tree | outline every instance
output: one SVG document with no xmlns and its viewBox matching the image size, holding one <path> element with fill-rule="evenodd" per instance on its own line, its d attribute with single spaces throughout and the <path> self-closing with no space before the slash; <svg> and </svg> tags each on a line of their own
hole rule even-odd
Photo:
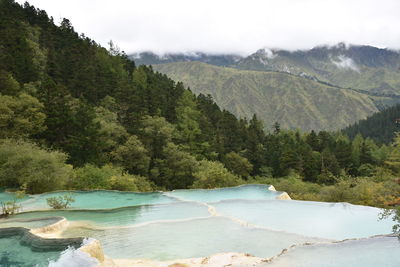
<svg viewBox="0 0 400 267">
<path fill-rule="evenodd" d="M 227 154 L 226 154 L 223 161 L 226 168 L 231 171 L 235 174 L 241 176 L 239 177 L 245 178 L 249 177 L 252 171 L 253 167 L 253 166 L 249 161 L 247 158 L 241 156 L 235 152 L 231 152 Z"/>
<path fill-rule="evenodd" d="M 134 174 L 146 175 L 148 174 L 150 159 L 149 154 L 147 150 L 137 136 L 131 135 L 124 144 L 117 147 L 116 150 L 111 153 L 112 158 L 115 163 L 121 166 L 126 169 L 129 173 Z"/>
<path fill-rule="evenodd" d="M 400 173 L 400 132 L 396 132 L 395 135 L 391 148 L 392 148 L 385 162 L 386 165 L 396 173 Z"/>
<path fill-rule="evenodd" d="M 24 93 L 17 96 L 12 96 L 0 95 L 0 138 L 21 137 L 29 137 L 44 131 L 46 128 L 44 124 L 46 116 L 43 111 L 44 106 L 36 98 Z"/>
<path fill-rule="evenodd" d="M 273 125 L 274 134 L 279 134 L 281 130 L 281 128 L 279 122 L 275 122 Z"/>
<path fill-rule="evenodd" d="M 49 151 L 29 142 L 8 139 L 0 141 L 0 187 L 17 187 L 26 186 L 26 191 L 33 194 L 63 189 L 70 178 L 72 173 L 72 166 L 66 165 L 67 155 L 61 152 L 55 151 Z"/>
<path fill-rule="evenodd" d="M 199 168 L 194 174 L 195 180 L 191 188 L 203 188 L 210 189 L 212 188 L 229 187 L 238 185 L 244 182 L 239 178 L 239 177 L 229 172 L 221 163 L 213 161 L 201 160 Z"/>
<path fill-rule="evenodd" d="M 201 153 L 202 148 L 201 147 L 200 137 L 202 132 L 201 131 L 199 124 L 201 113 L 198 109 L 195 100 L 195 96 L 189 91 L 184 91 L 177 103 L 176 109 L 177 123 L 177 129 L 179 132 L 179 138 L 180 142 L 186 149 L 192 153 L 197 154 Z"/>
<path fill-rule="evenodd" d="M 162 157 L 156 160 L 154 166 L 151 171 L 151 178 L 156 184 L 160 186 L 165 187 L 169 190 L 176 189 L 182 189 L 187 188 L 193 184 L 194 178 L 194 172 L 197 171 L 199 164 L 193 156 L 187 152 L 183 151 L 176 145 L 172 143 L 168 143 L 163 150 Z"/>
<path fill-rule="evenodd" d="M 99 151 L 99 160 L 100 164 L 105 164 L 112 161 L 112 151 L 115 151 L 119 145 L 125 142 L 129 135 L 126 130 L 118 121 L 117 114 L 102 106 L 95 108 L 95 112 L 96 116 L 93 121 L 95 123 L 99 125 L 98 135 Z"/>
<path fill-rule="evenodd" d="M 175 129 L 173 125 L 166 121 L 164 117 L 154 116 L 149 116 L 147 115 L 143 117 L 141 124 L 143 125 L 141 132 L 142 140 L 146 148 L 149 152 L 151 159 L 158 157 L 162 154 L 162 149 L 163 151 L 164 146 L 172 140 Z"/>
<path fill-rule="evenodd" d="M 127 191 L 150 191 L 154 188 L 150 181 L 143 177 L 138 175 L 131 175 L 124 172 L 122 168 L 109 165 L 105 165 L 100 168 L 90 164 L 86 164 L 86 165 L 80 168 L 75 169 L 75 173 L 74 178 L 71 182 L 69 186 L 73 189 L 83 189 L 87 190 L 96 189 L 109 189 Z"/>
<path fill-rule="evenodd" d="M 341 137 L 338 137 L 335 143 L 335 146 L 334 153 L 340 167 L 347 170 L 353 167 L 352 160 L 352 148 L 351 144 L 348 139 L 343 136 L 339 136 Z"/>
<path fill-rule="evenodd" d="M 306 143 L 311 147 L 313 151 L 319 151 L 320 147 L 319 141 L 317 136 L 314 130 L 312 130 L 306 137 Z"/>
<path fill-rule="evenodd" d="M 20 92 L 20 86 L 19 84 L 14 78 L 11 74 L 3 70 L 0 70 L 0 94 L 5 95 L 15 96 L 19 94 Z"/>
</svg>

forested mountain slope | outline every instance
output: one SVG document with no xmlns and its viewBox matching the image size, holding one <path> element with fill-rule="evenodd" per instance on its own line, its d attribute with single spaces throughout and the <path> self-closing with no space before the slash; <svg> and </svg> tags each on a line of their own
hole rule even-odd
<svg viewBox="0 0 400 267">
<path fill-rule="evenodd" d="M 163 73 L 176 80 L 181 81 L 197 94 L 210 94 L 218 104 L 240 117 L 251 117 L 255 112 L 268 128 L 272 126 L 274 122 L 279 122 L 283 128 L 310 130 L 337 130 L 366 117 L 378 111 L 378 105 L 391 101 L 390 97 L 376 97 L 350 90 L 327 85 L 312 80 L 281 72 L 249 71 L 214 66 L 199 62 L 178 62 L 166 64 L 154 65 L 154 69 Z"/>
<path fill-rule="evenodd" d="M 400 105 L 396 105 L 373 115 L 364 120 L 362 120 L 344 129 L 343 132 L 351 138 L 354 138 L 357 134 L 361 134 L 365 138 L 370 138 L 379 143 L 385 143 L 387 144 L 392 142 L 396 132 L 400 132 Z"/>
<path fill-rule="evenodd" d="M 231 180 L 235 181 L 236 176 L 228 172 L 218 160 L 222 160 L 228 152 L 245 151 L 249 154 L 255 154 L 253 142 L 258 142 L 261 131 L 259 120 L 239 121 L 231 113 L 222 110 L 209 98 L 203 95 L 196 96 L 180 84 L 146 66 L 137 67 L 126 55 L 113 45 L 107 50 L 82 34 L 78 35 L 68 20 L 64 19 L 60 26 L 56 26 L 43 10 L 37 9 L 27 3 L 23 7 L 11 0 L 1 0 L 0 5 L 0 138 L 4 138 L 0 155 L 0 165 L 11 169 L 0 170 L 0 186 L 21 186 L 26 182 L 31 193 L 54 189 L 69 181 L 69 186 L 79 188 L 113 188 L 113 183 L 102 176 L 115 177 L 115 172 L 124 178 L 115 185 L 114 189 L 127 187 L 133 189 L 135 179 L 141 181 L 138 177 L 144 177 L 161 188 L 186 188 L 194 183 L 194 173 L 212 169 L 210 165 L 225 171 Z M 15 165 L 22 162 L 18 155 L 26 154 L 33 163 L 46 155 L 48 147 L 55 151 L 48 160 L 54 163 L 52 174 L 47 177 L 38 172 L 32 177 L 16 173 L 17 166 L 8 162 L 15 156 Z M 76 168 L 84 168 L 78 180 L 71 180 L 69 168 L 63 165 L 65 160 Z M 52 187 L 37 184 L 42 178 L 51 180 L 53 176 L 61 181 Z M 82 185 L 83 177 L 96 180 Z M 99 174 L 101 182 L 92 177 Z M 122 176 L 126 172 L 133 176 Z"/>
</svg>

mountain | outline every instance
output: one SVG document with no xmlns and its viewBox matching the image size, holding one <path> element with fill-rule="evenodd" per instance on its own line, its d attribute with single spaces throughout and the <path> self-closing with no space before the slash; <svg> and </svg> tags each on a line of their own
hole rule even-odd
<svg viewBox="0 0 400 267">
<path fill-rule="evenodd" d="M 387 144 L 392 142 L 396 132 L 400 132 L 400 105 L 396 105 L 384 110 L 354 124 L 343 129 L 342 132 L 349 136 L 350 138 L 354 138 L 357 134 L 361 134 L 365 138 L 369 138 L 373 139 L 376 143 L 385 143 Z"/>
<path fill-rule="evenodd" d="M 166 74 L 173 79 L 180 81 L 191 88 L 194 93 L 210 94 L 219 105 L 240 117 L 250 118 L 254 113 L 262 120 L 267 128 L 271 127 L 274 122 L 279 122 L 283 128 L 299 128 L 305 130 L 337 130 L 379 111 L 379 107 L 399 101 L 390 97 L 375 96 L 353 90 L 336 87 L 302 77 L 283 72 L 269 71 L 260 71 L 240 70 L 232 68 L 214 66 L 200 62 L 176 62 L 167 64 L 153 65 L 154 70 Z"/>
<path fill-rule="evenodd" d="M 241 69 L 265 71 L 276 71 L 285 72 L 347 88 L 367 90 L 373 93 L 391 95 L 391 94 L 400 95 L 400 52 L 368 46 L 346 45 L 340 42 L 337 46 L 321 46 L 308 50 L 289 51 L 281 50 L 260 49 L 255 53 L 239 61 L 234 67 Z"/>
<path fill-rule="evenodd" d="M 243 58 L 239 55 L 233 54 L 209 54 L 200 52 L 184 53 L 169 53 L 161 55 L 156 54 L 151 52 L 143 52 L 141 53 L 135 53 L 128 56 L 138 65 L 147 65 L 162 64 L 167 63 L 178 62 L 197 61 L 207 63 L 218 66 L 231 66 L 236 64 Z"/>
</svg>

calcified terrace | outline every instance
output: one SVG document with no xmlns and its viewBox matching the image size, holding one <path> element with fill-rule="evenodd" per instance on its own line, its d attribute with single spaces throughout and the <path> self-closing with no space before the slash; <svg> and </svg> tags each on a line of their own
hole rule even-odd
<svg viewBox="0 0 400 267">
<path fill-rule="evenodd" d="M 87 255 L 86 265 L 115 266 L 162 266 L 179 262 L 193 266 L 223 266 L 229 264 L 240 266 L 254 265 L 259 266 L 275 265 L 280 266 L 292 266 L 294 262 L 300 262 L 305 266 L 318 266 L 332 258 L 337 258 L 328 266 L 346 266 L 347 262 L 354 266 L 399 266 L 400 259 L 389 256 L 395 251 L 400 252 L 400 244 L 395 237 L 388 235 L 394 222 L 390 219 L 378 221 L 380 210 L 375 208 L 344 203 L 328 203 L 291 200 L 285 192 L 276 192 L 272 186 L 258 185 L 247 185 L 238 187 L 209 190 L 179 190 L 168 192 L 138 193 L 110 191 L 81 191 L 73 192 L 76 201 L 71 209 L 54 211 L 48 209 L 45 203 L 47 197 L 66 194 L 63 191 L 32 196 L 22 202 L 25 210 L 11 219 L 0 220 L 0 241 L 5 238 L 19 236 L 19 243 L 32 248 L 36 257 L 44 256 L 37 262 L 45 266 L 49 259 L 55 261 L 52 266 L 57 266 L 57 259 L 61 252 L 70 244 L 77 249 L 85 237 L 89 237 L 92 241 L 86 241 L 78 250 L 70 249 L 60 257 L 59 262 L 73 256 L 74 251 Z M 49 250 L 45 244 L 56 243 L 54 255 L 49 256 L 44 252 Z M 36 242 L 25 242 L 32 239 Z M 336 260 L 339 256 L 343 261 Z"/>
</svg>

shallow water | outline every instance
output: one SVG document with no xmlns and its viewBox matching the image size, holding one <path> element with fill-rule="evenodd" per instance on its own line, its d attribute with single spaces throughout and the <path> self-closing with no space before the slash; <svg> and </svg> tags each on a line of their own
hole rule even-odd
<svg viewBox="0 0 400 267">
<path fill-rule="evenodd" d="M 114 191 L 108 191 L 101 190 L 97 191 L 83 191 L 67 192 L 63 191 L 59 192 L 47 193 L 39 195 L 35 195 L 27 201 L 21 203 L 24 211 L 33 210 L 49 209 L 46 199 L 52 197 L 62 196 L 71 193 L 75 201 L 71 205 L 71 209 L 109 209 L 132 206 L 150 204 L 172 203 L 178 201 L 175 199 L 167 196 L 159 192 L 145 193 L 122 192 Z"/>
<path fill-rule="evenodd" d="M 350 238 L 359 238 L 382 234 L 391 234 L 393 222 L 390 218 L 383 220 L 379 220 L 379 215 L 383 210 L 371 207 L 353 205 L 346 203 L 329 203 L 305 201 L 270 200 L 264 201 L 246 201 L 236 200 L 234 201 L 225 201 L 213 204 L 219 214 L 240 219 L 252 224 L 263 227 L 304 235 L 339 240 Z"/>
<path fill-rule="evenodd" d="M 15 193 L 13 193 L 2 191 L 0 189 L 0 202 L 4 202 L 16 200 L 16 202 L 20 202 L 28 200 L 30 197 L 27 195 L 26 195 L 22 198 L 17 199 L 16 197 L 15 199 Z"/>
<path fill-rule="evenodd" d="M 375 237 L 358 240 L 351 240 L 343 242 L 330 244 L 319 244 L 315 245 L 298 247 L 277 258 L 270 263 L 257 265 L 259 267 L 277 266 L 278 267 L 290 267 L 294 266 L 301 267 L 322 267 L 320 266 L 330 267 L 396 267 L 400 266 L 400 240 L 396 237 Z"/>
<path fill-rule="evenodd" d="M 153 221 L 168 220 L 175 220 L 193 218 L 206 217 L 210 216 L 207 206 L 201 204 L 190 202 L 180 202 L 168 204 L 135 206 L 131 207 L 121 208 L 109 210 L 61 210 L 30 212 L 18 214 L 13 218 L 37 218 L 55 216 L 63 216 L 69 221 L 83 221 L 94 226 L 121 226 L 144 223 Z"/>
<path fill-rule="evenodd" d="M 237 252 L 250 253 L 256 256 L 263 257 L 269 257 L 277 254 L 283 249 L 293 244 L 316 241 L 316 239 L 289 234 L 245 227 L 231 220 L 221 217 L 213 217 L 208 219 L 199 219 L 170 223 L 156 223 L 138 227 L 95 229 L 91 229 L 84 227 L 71 228 L 62 234 L 65 237 L 84 236 L 90 236 L 100 241 L 106 254 L 112 257 L 119 258 L 146 258 L 162 260 L 168 260 L 180 258 L 203 257 L 220 252 Z"/>
<path fill-rule="evenodd" d="M 165 193 L 166 195 L 178 198 L 179 199 L 189 201 L 195 201 L 209 203 L 225 200 L 239 199 L 246 200 L 269 200 L 274 199 L 283 192 L 279 192 L 268 190 L 268 186 L 264 185 L 246 185 L 242 186 L 228 188 L 214 189 L 208 190 L 204 189 L 190 190 L 176 190 L 169 192 Z"/>
<path fill-rule="evenodd" d="M 41 216 L 43 219 L 40 218 L 31 220 L 32 219 L 19 219 L 15 216 L 8 219 L 6 219 L 0 220 L 0 228 L 15 227 L 22 227 L 30 229 L 43 227 L 46 226 L 53 224 L 60 220 L 60 218 L 43 218 L 48 216 Z"/>
<path fill-rule="evenodd" d="M 56 260 L 59 256 L 61 251 L 56 251 L 38 252 L 32 251 L 30 247 L 26 246 L 20 244 L 20 236 L 14 236 L 12 237 L 6 237 L 0 238 L 0 266 L 5 266 L 9 267 L 13 266 L 26 267 L 39 266 L 37 267 L 48 266 L 49 260 Z"/>
<path fill-rule="evenodd" d="M 393 223 L 390 219 L 378 221 L 380 210 L 376 208 L 339 203 L 326 203 L 275 199 L 282 193 L 269 190 L 267 185 L 247 185 L 238 187 L 208 190 L 178 190 L 170 192 L 139 193 L 107 191 L 72 192 L 76 201 L 69 210 L 49 210 L 46 201 L 48 197 L 64 195 L 69 192 L 58 192 L 36 195 L 21 203 L 25 210 L 43 210 L 22 213 L 15 216 L 15 220 L 26 220 L 45 217 L 62 216 L 71 221 L 69 228 L 61 234 L 65 237 L 74 237 L 83 236 L 99 239 L 106 255 L 117 258 L 145 258 L 161 260 L 195 257 L 203 257 L 222 252 L 237 252 L 248 253 L 261 257 L 272 257 L 294 244 L 301 244 L 305 242 L 322 242 L 390 233 Z M 32 222 L 25 227 L 36 227 L 45 220 Z M 24 222 L 19 221 L 16 225 L 23 226 Z M 5 226 L 13 223 L 3 221 Z M 331 251 L 330 246 L 324 250 Z M 70 251 L 67 256 L 74 253 Z M 321 256 L 326 252 L 321 251 Z"/>
</svg>

